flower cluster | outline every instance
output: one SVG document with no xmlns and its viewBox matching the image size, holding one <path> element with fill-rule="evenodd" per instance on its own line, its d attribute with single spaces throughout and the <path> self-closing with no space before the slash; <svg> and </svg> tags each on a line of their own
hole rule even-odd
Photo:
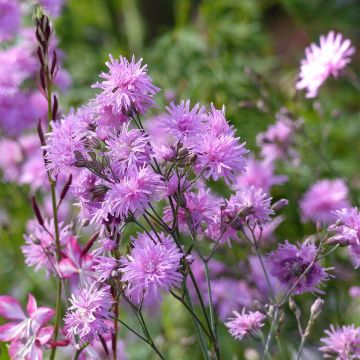
<svg viewBox="0 0 360 360">
<path fill-rule="evenodd" d="M 34 297 L 29 295 L 26 315 L 17 300 L 9 296 L 0 296 L 0 315 L 10 322 L 0 327 L 0 341 L 10 342 L 9 352 L 12 359 L 41 359 L 43 349 L 51 348 L 51 360 L 60 346 L 79 359 L 123 359 L 123 343 L 119 339 L 119 324 L 145 342 L 162 358 L 158 345 L 153 339 L 143 312 L 156 308 L 164 298 L 171 297 L 182 305 L 194 320 L 204 354 L 212 350 L 216 359 L 221 358 L 216 322 L 220 318 L 235 339 L 243 342 L 248 334 L 255 340 L 263 339 L 262 330 L 267 319 L 271 322 L 263 357 L 270 357 L 274 328 L 280 334 L 287 304 L 295 314 L 301 338 L 299 357 L 312 325 L 321 312 L 324 299 L 318 299 L 313 303 L 305 332 L 302 326 L 301 312 L 292 297 L 306 293 L 322 293 L 321 287 L 331 277 L 322 260 L 340 245 L 347 246 L 356 267 L 360 266 L 360 215 L 357 208 L 350 208 L 349 190 L 344 180 L 318 180 L 303 196 L 298 205 L 303 223 L 311 219 L 316 225 L 315 234 L 295 244 L 287 241 L 276 246 L 275 231 L 289 214 L 277 215 L 289 202 L 272 189 L 288 181 L 288 176 L 277 174 L 279 162 L 295 169 L 300 163 L 295 138 L 301 124 L 285 109 L 280 109 L 273 124 L 256 138 L 260 156 L 251 155 L 225 115 L 225 107 L 207 106 L 185 100 L 165 106 L 166 111 L 146 120 L 149 109 L 156 108 L 155 98 L 159 91 L 141 60 L 111 57 L 106 64 L 108 70 L 100 74 L 101 81 L 91 86 L 99 92 L 84 105 L 59 117 L 57 99 L 51 92 L 56 81 L 55 70 L 48 67 L 56 57 L 50 50 L 52 30 L 47 17 L 43 13 L 35 18 L 41 81 L 40 88 L 48 103 L 48 134 L 43 134 L 41 121 L 38 126 L 39 141 L 32 135 L 22 135 L 15 141 L 6 138 L 0 141 L 0 164 L 5 180 L 30 185 L 35 195 L 31 200 L 36 219 L 29 222 L 22 249 L 26 265 L 57 279 L 57 312 L 54 326 L 46 326 L 56 312 L 49 308 L 38 308 Z M 307 59 L 303 61 L 297 89 L 307 89 L 309 98 L 316 96 L 318 89 L 329 75 L 337 76 L 354 51 L 349 41 L 331 32 L 327 37 L 322 37 L 320 47 L 313 45 L 306 50 Z M 22 88 L 24 82 L 36 73 L 38 66 L 33 57 L 32 39 L 28 38 L 26 46 L 31 56 L 23 56 L 21 51 L 8 48 L 0 56 L 9 57 L 0 80 L 0 116 L 6 110 L 13 118 L 0 126 L 13 135 L 12 126 L 26 104 L 17 99 L 12 111 L 10 99 L 34 95 Z M 319 349 L 325 356 L 339 359 L 360 358 L 359 329 L 354 326 L 331 327 Z M 0 40 L 8 41 L 18 32 L 20 8 L 16 1 L 0 1 L 0 26 Z M 43 6 L 56 16 L 64 2 L 42 0 Z M 61 325 L 60 312 L 63 293 L 67 295 L 68 305 Z M 74 216 L 69 206 L 70 200 L 78 207 L 78 213 Z M 38 204 L 39 190 L 44 196 L 43 203 Z M 141 330 L 132 329 L 132 321 L 137 322 Z M 46 193 L 50 194 L 52 202 L 47 204 Z M 357 287 L 349 291 L 356 297 Z"/>
</svg>

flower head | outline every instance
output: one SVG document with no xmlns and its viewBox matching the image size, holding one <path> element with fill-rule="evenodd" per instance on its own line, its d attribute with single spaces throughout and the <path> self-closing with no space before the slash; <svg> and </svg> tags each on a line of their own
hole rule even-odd
<svg viewBox="0 0 360 360">
<path fill-rule="evenodd" d="M 51 125 L 53 130 L 48 135 L 47 145 L 43 147 L 46 150 L 47 168 L 52 171 L 52 176 L 55 177 L 63 170 L 68 169 L 74 165 L 76 160 L 74 152 L 77 151 L 84 152 L 84 146 L 81 139 L 85 134 L 85 130 L 88 124 L 79 120 L 74 111 L 72 111 L 60 121 L 53 121 Z"/>
<path fill-rule="evenodd" d="M 276 115 L 276 122 L 268 127 L 266 131 L 257 135 L 256 139 L 257 145 L 261 147 L 261 154 L 266 162 L 270 163 L 276 160 L 284 160 L 286 159 L 297 160 L 298 155 L 293 145 L 294 141 L 294 131 L 297 125 L 297 124 L 288 117 L 286 109 L 281 109 Z"/>
<path fill-rule="evenodd" d="M 131 213 L 135 214 L 140 213 L 147 207 L 149 202 L 160 199 L 162 195 L 166 190 L 164 183 L 160 175 L 156 174 L 150 167 L 143 167 L 139 169 L 135 168 L 129 169 L 127 175 L 122 179 L 120 183 L 116 183 L 111 186 L 105 197 L 103 204 L 102 213 L 106 215 L 109 214 L 117 218 L 125 218 Z"/>
<path fill-rule="evenodd" d="M 289 289 L 296 284 L 295 288 L 293 290 L 293 294 L 301 294 L 307 292 L 319 292 L 318 286 L 329 277 L 326 272 L 317 261 L 314 262 L 317 252 L 317 248 L 312 243 L 304 244 L 300 244 L 296 246 L 286 241 L 285 243 L 280 245 L 277 250 L 270 253 L 267 257 L 267 262 L 270 275 L 277 279 L 282 287 L 285 289 Z M 312 267 L 308 270 L 306 274 L 302 276 L 302 275 L 313 262 Z"/>
<path fill-rule="evenodd" d="M 319 89 L 328 77 L 332 76 L 337 77 L 342 69 L 351 61 L 350 58 L 355 52 L 355 48 L 351 46 L 351 41 L 348 39 L 343 39 L 342 34 L 331 31 L 325 36 L 325 35 L 320 36 L 320 45 L 313 43 L 307 48 L 305 50 L 305 59 L 301 60 L 300 78 L 296 85 L 297 90 L 307 89 L 306 98 L 312 98 L 316 97 Z"/>
<path fill-rule="evenodd" d="M 250 333 L 255 333 L 259 331 L 264 324 L 264 321 L 266 317 L 265 315 L 257 311 L 254 312 L 250 311 L 246 313 L 244 308 L 241 314 L 236 311 L 233 311 L 234 317 L 229 319 L 230 320 L 224 324 L 228 327 L 230 333 L 234 338 L 238 340 L 242 340 L 242 338 Z"/>
<path fill-rule="evenodd" d="M 99 88 L 103 90 L 96 100 L 100 106 L 112 106 L 112 112 L 115 114 L 125 114 L 133 109 L 142 114 L 150 107 L 154 105 L 153 96 L 160 90 L 154 86 L 151 79 L 147 73 L 147 65 L 142 65 L 142 58 L 136 62 L 134 56 L 130 62 L 124 57 L 120 56 L 119 59 L 114 59 L 110 53 L 110 61 L 106 62 L 109 72 L 103 72 L 99 75 L 104 80 L 100 83 L 93 84 L 93 88 Z"/>
<path fill-rule="evenodd" d="M 328 336 L 321 339 L 325 346 L 320 347 L 319 350 L 324 353 L 324 357 L 329 358 L 333 358 L 339 360 L 360 359 L 360 328 L 356 327 L 352 325 L 337 327 L 330 325 L 330 330 L 326 330 L 325 333 Z"/>
<path fill-rule="evenodd" d="M 205 117 L 205 108 L 199 104 L 197 104 L 190 110 L 190 100 L 183 101 L 178 105 L 171 103 L 169 107 L 166 108 L 168 112 L 168 116 L 164 116 L 161 120 L 165 129 L 166 129 L 168 133 L 174 136 L 177 140 L 184 141 L 190 136 L 194 135 L 198 135 L 202 127 L 203 122 Z"/>
<path fill-rule="evenodd" d="M 0 0 L 0 42 L 12 39 L 19 27 L 21 18 L 20 17 L 20 8 L 19 3 L 15 0 Z"/>
<path fill-rule="evenodd" d="M 159 238 L 153 233 L 148 234 L 139 234 L 137 238 L 132 239 L 133 247 L 130 254 L 120 260 L 121 265 L 122 279 L 127 285 L 127 293 L 129 297 L 138 303 L 147 298 L 159 298 L 161 290 L 166 291 L 180 284 L 182 276 L 178 270 L 180 267 L 180 261 L 183 255 L 170 237 L 160 233 Z"/>
<path fill-rule="evenodd" d="M 240 143 L 238 138 L 232 135 L 223 134 L 216 136 L 210 133 L 200 134 L 198 138 L 193 140 L 192 150 L 196 155 L 195 171 L 199 174 L 203 172 L 206 178 L 211 178 L 216 181 L 222 178 L 228 183 L 234 182 L 235 178 L 245 169 L 245 160 L 244 155 L 249 152 L 245 149 L 245 143 Z"/>
<path fill-rule="evenodd" d="M 9 349 L 9 353 L 12 359 L 20 359 L 29 360 L 42 358 L 42 347 L 49 342 L 54 328 L 45 326 L 48 321 L 54 316 L 55 310 L 45 307 L 38 307 L 36 300 L 31 293 L 29 295 L 26 309 L 28 314 L 25 314 L 19 302 L 14 298 L 10 296 L 0 296 L 0 315 L 11 322 L 0 326 L 0 341 L 11 342 Z"/>
<path fill-rule="evenodd" d="M 317 182 L 308 190 L 300 201 L 300 207 L 303 221 L 311 220 L 315 221 L 320 220 L 326 223 L 333 221 L 335 217 L 334 211 L 344 208 L 349 206 L 348 195 L 348 190 L 344 181 L 340 179 L 330 180 L 325 179 Z"/>
<path fill-rule="evenodd" d="M 229 221 L 232 221 L 238 217 L 239 213 L 242 209 L 246 208 L 250 209 L 250 214 L 246 216 L 246 221 L 250 220 L 249 221 L 253 224 L 264 224 L 272 219 L 269 217 L 275 213 L 271 208 L 271 197 L 270 197 L 260 189 L 253 186 L 249 187 L 242 187 L 237 190 L 235 194 L 231 196 L 227 204 L 227 206 L 224 212 L 229 219 Z"/>
<path fill-rule="evenodd" d="M 42 269 L 46 269 L 47 271 L 56 272 L 55 241 L 55 229 L 54 220 L 45 219 L 44 223 L 44 227 L 34 221 L 31 225 L 32 225 L 29 230 L 29 234 L 24 235 L 25 243 L 21 248 L 24 255 L 26 265 L 35 267 L 35 271 Z M 67 244 L 71 238 L 70 226 L 66 226 L 62 223 L 59 223 L 60 245 L 63 246 Z M 47 231 L 43 228 L 47 228 Z"/>
<path fill-rule="evenodd" d="M 111 160 L 115 162 L 114 166 L 117 166 L 120 173 L 125 173 L 130 167 L 142 167 L 149 159 L 151 152 L 151 147 L 149 143 L 149 139 L 147 135 L 143 133 L 143 131 L 136 129 L 129 129 L 129 123 L 123 125 L 120 131 L 117 135 L 109 137 L 106 141 L 107 146 L 109 150 L 107 153 Z"/>
<path fill-rule="evenodd" d="M 269 192 L 272 186 L 277 185 L 281 185 L 287 181 L 287 176 L 274 174 L 274 164 L 263 160 L 257 160 L 253 157 L 249 157 L 246 161 L 246 168 L 245 173 L 237 177 L 235 182 L 232 186 L 235 191 L 238 187 L 247 186 L 254 186 L 261 189 L 266 192 Z"/>
<path fill-rule="evenodd" d="M 358 209 L 356 207 L 352 208 L 345 208 L 333 212 L 336 217 L 336 222 L 329 226 L 328 230 L 335 232 L 335 237 L 337 241 L 343 245 L 360 245 L 360 214 Z"/>
<path fill-rule="evenodd" d="M 87 286 L 80 290 L 77 294 L 73 294 L 70 299 L 71 305 L 68 309 L 64 320 L 65 322 L 65 330 L 67 334 L 67 337 L 78 336 L 82 343 L 91 342 L 97 335 L 110 331 L 109 324 L 105 321 L 110 318 L 113 300 L 108 287 L 98 287 L 98 285 L 95 281 L 91 286 Z"/>
</svg>

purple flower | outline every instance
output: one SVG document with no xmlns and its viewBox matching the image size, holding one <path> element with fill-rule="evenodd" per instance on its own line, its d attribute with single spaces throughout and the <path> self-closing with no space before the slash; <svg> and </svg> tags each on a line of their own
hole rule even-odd
<svg viewBox="0 0 360 360">
<path fill-rule="evenodd" d="M 156 174 L 150 167 L 143 167 L 139 169 L 135 168 L 129 169 L 127 175 L 122 179 L 120 183 L 116 183 L 111 185 L 109 190 L 106 194 L 102 209 L 103 219 L 106 219 L 106 214 L 109 214 L 117 218 L 125 218 L 131 213 L 136 214 L 140 213 L 147 207 L 149 202 L 160 199 L 166 190 L 164 183 L 160 175 Z"/>
<path fill-rule="evenodd" d="M 325 346 L 320 347 L 319 350 L 324 353 L 324 358 L 333 358 L 337 360 L 341 360 L 360 359 L 360 328 L 356 327 L 352 325 L 337 327 L 330 325 L 330 330 L 326 330 L 325 333 L 328 336 L 321 339 Z"/>
<path fill-rule="evenodd" d="M 212 299 L 213 303 L 217 310 L 218 315 L 221 320 L 225 320 L 232 312 L 233 308 L 247 307 L 252 305 L 253 301 L 253 295 L 249 287 L 246 282 L 235 279 L 223 277 L 211 279 Z M 208 296 L 204 296 L 205 302 L 208 302 Z"/>
<path fill-rule="evenodd" d="M 233 311 L 234 317 L 229 319 L 225 324 L 229 329 L 230 334 L 237 340 L 242 340 L 243 337 L 249 334 L 255 334 L 259 331 L 264 324 L 264 319 L 265 321 L 266 316 L 258 311 L 254 312 L 250 311 L 246 313 L 244 308 L 241 314 L 236 311 Z"/>
<path fill-rule="evenodd" d="M 350 58 L 355 52 L 355 48 L 351 46 L 351 41 L 343 38 L 342 34 L 331 31 L 325 36 L 320 36 L 320 45 L 313 43 L 309 47 L 305 49 L 305 59 L 301 60 L 300 78 L 296 85 L 296 89 L 300 90 L 305 89 L 307 90 L 306 98 L 312 98 L 316 97 L 319 89 L 326 79 L 331 76 L 338 77 L 340 71 L 351 61 Z"/>
<path fill-rule="evenodd" d="M 110 256 L 104 256 L 96 255 L 94 258 L 95 266 L 94 264 L 93 269 L 96 274 L 98 281 L 103 282 L 109 279 L 113 271 L 117 270 L 118 266 L 118 260 Z"/>
<path fill-rule="evenodd" d="M 254 186 L 261 189 L 266 192 L 269 192 L 272 186 L 277 185 L 281 185 L 287 181 L 287 176 L 274 174 L 274 164 L 270 162 L 262 160 L 257 160 L 253 157 L 249 157 L 246 161 L 246 169 L 245 173 L 237 177 L 235 183 L 231 186 L 235 190 L 240 187 L 245 186 Z"/>
<path fill-rule="evenodd" d="M 329 226 L 328 230 L 334 232 L 335 232 L 335 236 L 331 238 L 333 243 L 335 241 L 342 245 L 360 245 L 360 214 L 357 208 L 353 207 L 354 208 L 342 208 L 344 209 L 334 211 L 334 215 L 336 216 L 336 222 Z"/>
<path fill-rule="evenodd" d="M 225 116 L 225 106 L 223 106 L 221 110 L 216 109 L 212 103 L 211 105 L 211 111 L 207 113 L 206 124 L 207 130 L 210 134 L 214 136 L 214 137 L 222 135 L 232 135 L 232 137 L 235 133 L 234 126 L 230 125 Z"/>
<path fill-rule="evenodd" d="M 198 135 L 201 131 L 203 123 L 205 116 L 205 108 L 199 104 L 197 104 L 190 110 L 190 100 L 183 101 L 178 105 L 171 103 L 169 107 L 166 108 L 168 112 L 168 116 L 162 118 L 163 126 L 169 134 L 173 135 L 176 139 L 183 142 L 190 136 L 194 135 Z"/>
<path fill-rule="evenodd" d="M 125 173 L 129 168 L 136 167 L 141 167 L 150 160 L 151 148 L 148 136 L 143 131 L 136 129 L 129 129 L 129 123 L 123 125 L 120 131 L 117 135 L 111 136 L 106 140 L 106 144 L 109 150 L 107 154 L 114 163 L 120 173 Z"/>
<path fill-rule="evenodd" d="M 294 148 L 294 131 L 297 125 L 297 124 L 290 119 L 287 114 L 285 109 L 281 109 L 276 115 L 276 122 L 268 127 L 266 131 L 257 135 L 256 139 L 257 145 L 261 147 L 261 155 L 265 160 L 267 162 L 272 162 L 276 160 L 282 160 L 291 159 L 296 162 L 298 161 L 298 154 Z"/>
<path fill-rule="evenodd" d="M 101 72 L 100 77 L 104 79 L 101 83 L 96 83 L 91 87 L 98 88 L 103 90 L 96 100 L 100 106 L 112 106 L 112 112 L 115 114 L 125 114 L 133 109 L 142 114 L 150 107 L 154 105 L 153 97 L 159 90 L 152 82 L 151 78 L 147 75 L 147 65 L 141 66 L 142 58 L 136 62 L 134 56 L 130 62 L 125 58 L 120 56 L 118 61 L 110 54 L 110 61 L 105 63 L 109 69 L 109 73 Z"/>
<path fill-rule="evenodd" d="M 15 298 L 6 295 L 0 296 L 0 315 L 11 322 L 0 326 L 0 341 L 11 342 L 9 349 L 9 353 L 12 359 L 22 359 L 27 360 L 42 359 L 42 348 L 51 338 L 53 331 L 53 327 L 43 327 L 55 314 L 55 310 L 45 307 L 38 307 L 35 298 L 29 293 L 27 305 L 27 314 L 24 313 L 20 304 Z"/>
<path fill-rule="evenodd" d="M 203 173 L 206 178 L 211 178 L 216 181 L 223 177 L 226 183 L 234 182 L 236 178 L 245 168 L 245 160 L 244 155 L 249 152 L 245 149 L 245 143 L 240 143 L 238 138 L 231 135 L 222 134 L 217 136 L 210 133 L 200 134 L 193 141 L 192 150 L 196 155 L 195 170 L 197 174 Z"/>
<path fill-rule="evenodd" d="M 231 196 L 224 211 L 225 215 L 228 217 L 230 222 L 234 221 L 238 216 L 240 211 L 246 208 L 251 209 L 251 214 L 246 216 L 245 219 L 239 219 L 242 220 L 249 221 L 252 226 L 256 224 L 264 224 L 272 219 L 269 217 L 275 213 L 271 208 L 271 197 L 270 197 L 260 189 L 253 186 L 249 187 L 242 187 L 237 190 L 235 194 Z"/>
<path fill-rule="evenodd" d="M 52 17 L 58 17 L 61 13 L 62 8 L 66 0 L 39 0 L 39 2 Z"/>
<path fill-rule="evenodd" d="M 301 276 L 314 260 L 318 251 L 315 245 L 310 243 L 306 244 L 299 244 L 296 246 L 286 241 L 284 244 L 279 245 L 278 249 L 270 253 L 267 257 L 267 264 L 269 273 L 278 280 L 281 286 L 286 290 L 290 289 L 295 283 L 297 283 L 293 291 L 294 294 L 301 294 L 307 292 L 320 292 L 318 286 L 324 281 L 328 279 L 328 275 L 316 260 L 313 265 L 307 273 L 299 280 Z"/>
<path fill-rule="evenodd" d="M 203 187 L 205 186 L 200 185 L 197 191 L 188 191 L 183 194 L 183 198 L 184 202 L 183 206 L 178 209 L 178 226 L 183 231 L 189 231 L 189 223 L 194 231 L 201 230 L 201 225 L 205 226 L 213 222 L 213 217 L 216 215 L 221 204 L 221 199 L 210 192 L 210 189 Z M 164 221 L 173 222 L 173 213 L 170 207 L 164 209 Z"/>
<path fill-rule="evenodd" d="M 109 324 L 105 321 L 110 318 L 113 300 L 108 287 L 98 287 L 98 285 L 95 281 L 91 286 L 87 286 L 79 291 L 77 294 L 73 294 L 70 299 L 71 305 L 68 309 L 64 319 L 65 323 L 65 329 L 67 337 L 78 336 L 81 343 L 90 342 L 99 334 L 102 334 L 110 331 Z"/>
<path fill-rule="evenodd" d="M 21 146 L 16 141 L 5 138 L 0 139 L 0 169 L 2 170 L 3 180 L 6 182 L 16 182 L 19 178 L 21 170 L 21 164 L 23 160 L 23 156 Z"/>
<path fill-rule="evenodd" d="M 0 0 L 0 43 L 4 41 L 12 39 L 16 32 L 17 32 L 20 25 L 21 18 L 20 17 L 20 8 L 19 3 L 15 0 Z"/>
<path fill-rule="evenodd" d="M 183 255 L 171 238 L 161 233 L 158 235 L 160 239 L 153 232 L 149 235 L 145 234 L 138 234 L 137 238 L 132 238 L 132 243 L 133 247 L 130 254 L 120 260 L 121 263 L 122 281 L 127 284 L 126 292 L 129 297 L 137 303 L 141 302 L 143 298 L 160 298 L 160 290 L 168 291 L 172 288 L 180 285 L 182 278 L 182 274 L 178 271 L 180 267 L 180 261 Z"/>
<path fill-rule="evenodd" d="M 21 247 L 23 253 L 25 257 L 25 262 L 27 266 L 34 266 L 36 271 L 43 269 L 53 272 L 57 272 L 55 252 L 55 231 L 54 220 L 45 219 L 43 227 L 34 220 L 30 229 L 28 235 L 24 235 L 25 245 Z M 67 244 L 71 237 L 70 226 L 66 226 L 62 223 L 59 223 L 60 244 L 63 246 Z M 43 228 L 47 228 L 47 231 Z"/>
<path fill-rule="evenodd" d="M 47 145 L 43 147 L 46 150 L 47 168 L 52 171 L 52 177 L 56 178 L 60 171 L 71 168 L 75 163 L 76 159 L 74 153 L 76 151 L 84 152 L 84 148 L 81 139 L 85 135 L 85 131 L 87 124 L 79 119 L 73 110 L 65 117 L 59 121 L 53 121 L 51 124 L 52 128 L 52 132 L 48 133 Z"/>
<path fill-rule="evenodd" d="M 95 261 L 94 256 L 88 253 L 84 253 L 82 248 L 80 246 L 76 237 L 72 236 L 69 241 L 64 251 L 64 256 L 58 265 L 60 278 L 69 279 L 70 283 L 71 290 L 74 291 L 80 286 L 89 285 L 97 278 L 97 274 L 94 273 L 93 268 Z"/>
<path fill-rule="evenodd" d="M 317 182 L 306 192 L 300 201 L 300 206 L 302 218 L 303 221 L 311 220 L 315 222 L 319 219 L 325 223 L 329 223 L 333 221 L 335 217 L 334 212 L 335 211 L 349 206 L 348 195 L 348 190 L 344 181 L 340 179 L 330 180 L 325 179 Z"/>
<path fill-rule="evenodd" d="M 82 169 L 79 174 L 75 177 L 71 186 L 72 193 L 77 201 L 76 205 L 80 208 L 79 216 L 82 221 L 90 220 L 96 212 L 101 206 L 101 203 L 94 198 L 93 194 L 93 190 L 96 185 L 101 185 L 102 181 L 95 175 L 86 169 Z"/>
</svg>

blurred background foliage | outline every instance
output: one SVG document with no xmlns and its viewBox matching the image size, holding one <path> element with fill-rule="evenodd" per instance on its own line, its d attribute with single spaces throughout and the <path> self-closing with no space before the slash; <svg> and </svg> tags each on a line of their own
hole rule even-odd
<svg viewBox="0 0 360 360">
<path fill-rule="evenodd" d="M 282 164 L 277 172 L 289 175 L 289 182 L 284 186 L 274 188 L 274 198 L 287 197 L 291 203 L 284 213 L 287 220 L 278 230 L 278 240 L 289 239 L 295 241 L 312 232 L 312 226 L 300 223 L 297 205 L 298 198 L 317 178 L 345 176 L 353 188 L 353 204 L 359 204 L 360 117 L 359 108 L 359 50 L 341 79 L 328 81 L 315 101 L 305 100 L 303 94 L 295 94 L 294 87 L 304 48 L 321 34 L 333 29 L 341 32 L 360 49 L 360 1 L 354 0 L 69 0 L 54 25 L 65 55 L 65 66 L 71 75 L 73 82 L 69 92 L 60 98 L 63 110 L 85 103 L 95 93 L 89 86 L 97 81 L 99 73 L 104 69 L 109 54 L 142 57 L 156 85 L 163 89 L 157 99 L 161 107 L 171 99 L 175 101 L 188 98 L 194 103 L 199 102 L 209 105 L 212 101 L 218 108 L 225 103 L 227 117 L 236 127 L 239 134 L 250 150 L 257 152 L 255 136 L 275 120 L 275 113 L 282 107 L 288 108 L 296 119 L 301 117 L 304 122 L 304 133 L 300 135 L 297 143 L 301 156 L 301 165 L 295 168 Z M 43 276 L 25 267 L 20 249 L 26 220 L 32 216 L 28 189 L 10 184 L 0 184 L 0 223 L 5 224 L 1 229 L 0 274 L 0 294 L 11 293 L 25 300 L 26 293 L 33 292 L 45 303 L 52 304 L 54 296 L 52 279 L 43 280 Z M 162 307 L 164 316 L 161 324 L 154 325 L 169 359 L 196 359 L 201 357 L 195 348 L 190 319 L 171 299 L 166 299 Z M 349 307 L 347 293 L 349 284 L 346 280 L 354 274 L 346 258 L 342 259 L 340 254 L 337 259 L 344 268 L 337 280 L 329 284 L 328 304 L 313 337 L 316 342 L 329 322 L 360 322 L 360 315 L 355 303 Z M 242 344 L 233 340 L 220 324 L 220 335 L 223 343 L 224 359 L 244 359 Z M 146 346 L 139 347 L 132 343 L 126 344 L 130 359 L 150 359 L 153 355 Z M 289 342 L 296 329 L 295 322 L 289 322 L 284 331 L 289 331 Z"/>
</svg>

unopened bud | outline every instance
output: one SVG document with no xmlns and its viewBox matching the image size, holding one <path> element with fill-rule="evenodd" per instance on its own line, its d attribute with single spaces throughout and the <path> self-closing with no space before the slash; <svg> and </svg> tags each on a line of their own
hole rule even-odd
<svg viewBox="0 0 360 360">
<path fill-rule="evenodd" d="M 323 223 L 319 218 L 316 222 L 316 229 L 318 233 L 321 233 L 323 229 Z"/>
<path fill-rule="evenodd" d="M 320 298 L 317 298 L 313 304 L 312 303 L 311 310 L 311 319 L 314 320 L 319 316 L 322 310 L 324 302 L 325 301 Z"/>
<path fill-rule="evenodd" d="M 283 209 L 283 208 L 289 204 L 288 200 L 286 199 L 281 199 L 279 200 L 273 204 L 271 208 L 274 212 L 278 212 Z"/>
<path fill-rule="evenodd" d="M 87 163 L 85 158 L 81 152 L 77 150 L 75 150 L 74 153 L 75 159 L 75 163 L 73 164 L 77 167 L 86 167 L 86 163 Z"/>
<path fill-rule="evenodd" d="M 194 257 L 192 255 L 188 254 L 187 256 L 186 254 L 185 260 L 188 265 L 191 265 L 194 261 Z"/>
<path fill-rule="evenodd" d="M 240 218 L 244 218 L 254 213 L 254 207 L 252 206 L 246 206 L 242 208 L 241 208 L 238 213 L 238 215 Z"/>
<path fill-rule="evenodd" d="M 332 245 L 347 246 L 350 244 L 350 241 L 346 238 L 340 235 L 336 235 L 336 236 L 331 237 L 326 240 L 326 242 L 328 245 Z"/>
<path fill-rule="evenodd" d="M 104 196 L 106 194 L 109 189 L 106 185 L 100 184 L 101 185 L 97 185 L 92 189 L 92 193 L 94 198 L 98 198 Z"/>
</svg>

